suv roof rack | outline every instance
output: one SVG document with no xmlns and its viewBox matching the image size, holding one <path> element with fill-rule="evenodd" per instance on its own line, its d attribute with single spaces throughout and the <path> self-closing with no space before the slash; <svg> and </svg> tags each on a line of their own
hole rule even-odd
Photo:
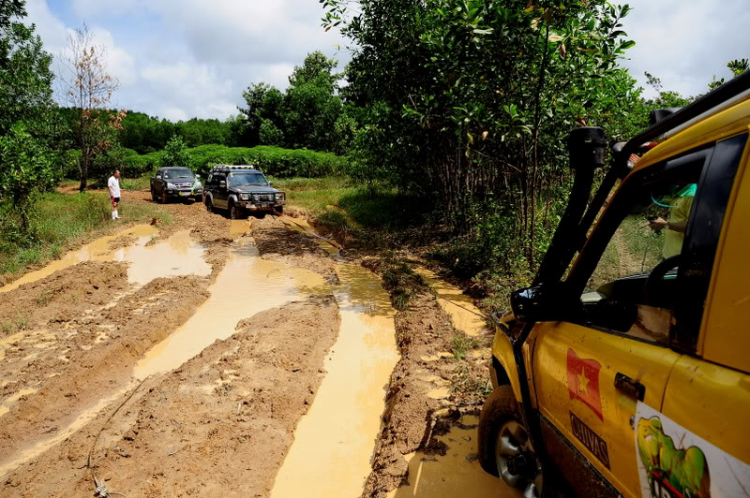
<svg viewBox="0 0 750 498">
<path fill-rule="evenodd" d="M 210 171 L 225 170 L 246 170 L 261 171 L 260 169 L 252 165 L 214 165 Z"/>
</svg>

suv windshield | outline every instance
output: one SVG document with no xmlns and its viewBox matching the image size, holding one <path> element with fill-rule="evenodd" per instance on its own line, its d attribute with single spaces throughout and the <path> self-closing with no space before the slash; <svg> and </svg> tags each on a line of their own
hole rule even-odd
<svg viewBox="0 0 750 498">
<path fill-rule="evenodd" d="M 176 169 L 170 169 L 164 171 L 164 178 L 167 179 L 186 178 L 193 179 L 193 174 L 189 169 L 185 168 L 180 168 Z"/>
<path fill-rule="evenodd" d="M 229 175 L 228 182 L 230 186 L 241 186 L 245 185 L 264 186 L 268 186 L 268 182 L 262 173 L 257 173 L 242 172 L 238 173 L 230 173 Z"/>
</svg>

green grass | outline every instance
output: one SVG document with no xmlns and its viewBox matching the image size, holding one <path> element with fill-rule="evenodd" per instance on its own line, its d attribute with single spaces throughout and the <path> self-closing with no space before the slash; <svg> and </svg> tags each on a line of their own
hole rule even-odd
<svg viewBox="0 0 750 498">
<path fill-rule="evenodd" d="M 106 194 L 88 193 L 68 195 L 51 192 L 42 195 L 36 204 L 30 218 L 31 229 L 28 235 L 23 235 L 19 232 L 17 219 L 9 213 L 9 206 L 0 206 L 0 274 L 15 274 L 23 271 L 30 265 L 41 264 L 62 255 L 70 244 L 82 237 L 89 237 L 112 226 L 110 204 Z M 157 217 L 165 224 L 172 222 L 168 214 L 156 206 L 145 204 L 129 205 L 125 202 L 119 211 L 124 221 L 147 222 L 153 217 Z"/>
<path fill-rule="evenodd" d="M 150 188 L 150 175 L 146 175 L 138 178 L 129 179 L 122 178 L 120 182 L 122 189 L 129 190 L 146 190 Z"/>
<path fill-rule="evenodd" d="M 464 360 L 468 351 L 479 347 L 479 342 L 475 339 L 467 336 L 461 333 L 457 333 L 451 337 L 450 341 L 451 347 L 451 351 L 457 360 Z"/>
</svg>

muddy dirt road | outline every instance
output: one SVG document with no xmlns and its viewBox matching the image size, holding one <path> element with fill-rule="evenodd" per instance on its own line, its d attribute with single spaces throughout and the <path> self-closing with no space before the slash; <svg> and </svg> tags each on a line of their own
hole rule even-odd
<svg viewBox="0 0 750 498">
<path fill-rule="evenodd" d="M 518 496 L 479 469 L 475 456 L 475 414 L 485 376 L 490 333 L 467 312 L 459 291 L 425 271 L 436 292 L 423 294 L 408 310 L 397 314 L 380 282 L 378 261 L 346 259 L 332 246 L 311 235 L 305 221 L 271 217 L 235 222 L 205 211 L 201 205 L 169 204 L 173 222 L 121 227 L 0 289 L 0 495 L 9 497 L 64 496 L 247 496 L 264 497 L 449 496 L 469 492 L 476 496 Z M 457 336 L 473 344 L 460 363 L 450 349 Z M 151 202 L 146 192 L 128 192 L 124 202 Z M 477 391 L 456 388 L 474 382 Z"/>
</svg>

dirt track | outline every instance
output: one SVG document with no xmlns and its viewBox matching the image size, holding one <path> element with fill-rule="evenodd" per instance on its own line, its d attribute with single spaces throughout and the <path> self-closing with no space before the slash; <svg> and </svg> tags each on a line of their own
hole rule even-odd
<svg viewBox="0 0 750 498">
<path fill-rule="evenodd" d="M 481 336 L 465 361 L 454 361 L 449 341 L 458 333 L 432 294 L 423 294 L 408 311 L 396 314 L 385 299 L 367 286 L 371 278 L 341 267 L 313 236 L 290 230 L 276 217 L 237 223 L 205 211 L 201 205 L 168 204 L 174 222 L 166 226 L 156 221 L 157 232 L 148 238 L 129 232 L 106 242 L 101 255 L 5 293 L 0 292 L 0 370 L 2 385 L 0 392 L 0 496 L 90 496 L 94 491 L 94 476 L 110 491 L 133 496 L 271 496 L 276 478 L 294 444 L 304 445 L 305 434 L 295 441 L 295 430 L 316 399 L 316 393 L 331 390 L 328 368 L 336 372 L 346 350 L 342 315 L 359 314 L 372 329 L 362 343 L 377 348 L 391 341 L 401 356 L 395 368 L 372 391 L 351 393 L 375 400 L 373 407 L 364 412 L 380 429 L 364 435 L 366 470 L 341 496 L 392 496 L 398 485 L 415 485 L 407 462 L 418 449 L 438 465 L 451 446 L 439 439 L 465 411 L 474 412 L 481 399 L 473 390 L 457 392 L 456 385 L 484 382 L 490 335 Z M 145 359 L 170 350 L 170 337 L 190 332 L 191 325 L 227 295 L 228 272 L 245 272 L 232 278 L 258 278 L 247 286 L 258 288 L 261 305 L 231 304 L 233 327 L 215 334 L 217 340 L 164 371 L 157 370 L 142 382 L 133 376 Z M 141 259 L 156 261 L 163 252 L 168 263 L 197 253 L 210 267 L 198 275 L 189 273 L 199 267 L 195 262 L 159 277 L 160 271 L 133 280 Z M 466 467 L 468 489 L 476 489 L 477 469 L 470 446 L 452 451 Z M 125 216 L 128 202 L 151 202 L 147 192 L 128 192 L 123 200 Z M 362 369 L 373 351 L 362 350 Z M 315 497 L 314 483 L 303 483 Z M 326 459 L 325 454 L 309 455 L 309 459 Z M 485 486 L 502 486 L 492 479 Z"/>
</svg>

